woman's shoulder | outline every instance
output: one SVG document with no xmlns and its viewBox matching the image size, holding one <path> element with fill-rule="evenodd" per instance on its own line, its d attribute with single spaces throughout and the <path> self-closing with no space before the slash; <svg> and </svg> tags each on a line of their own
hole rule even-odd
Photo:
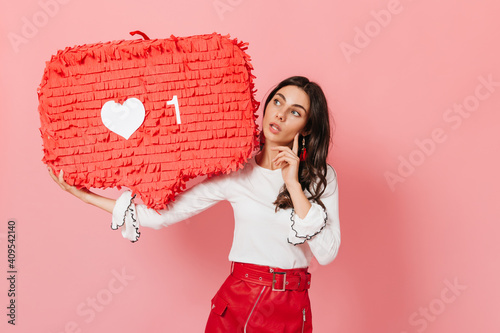
<svg viewBox="0 0 500 333">
<path fill-rule="evenodd" d="M 337 191 L 338 185 L 337 177 L 337 173 L 333 166 L 327 163 L 326 182 L 327 182 L 325 190 L 323 194 L 323 196 L 328 196 L 333 194 Z"/>
<path fill-rule="evenodd" d="M 337 173 L 333 166 L 327 163 L 327 167 L 326 178 L 328 183 L 332 182 L 337 180 Z"/>
</svg>

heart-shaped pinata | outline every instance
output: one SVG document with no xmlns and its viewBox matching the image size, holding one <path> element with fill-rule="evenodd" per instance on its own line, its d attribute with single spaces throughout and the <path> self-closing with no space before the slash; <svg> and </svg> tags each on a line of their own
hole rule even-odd
<svg viewBox="0 0 500 333">
<path fill-rule="evenodd" d="M 172 36 L 167 39 L 126 40 L 83 45 L 59 50 L 47 63 L 38 93 L 44 155 L 43 162 L 52 167 L 56 175 L 62 168 L 67 182 L 80 188 L 105 188 L 126 186 L 139 195 L 148 208 L 162 209 L 180 192 L 185 189 L 185 181 L 198 176 L 228 173 L 242 167 L 258 145 L 258 131 L 255 121 L 259 103 L 254 98 L 255 93 L 250 58 L 245 52 L 246 44 L 216 33 L 182 38 Z"/>
</svg>

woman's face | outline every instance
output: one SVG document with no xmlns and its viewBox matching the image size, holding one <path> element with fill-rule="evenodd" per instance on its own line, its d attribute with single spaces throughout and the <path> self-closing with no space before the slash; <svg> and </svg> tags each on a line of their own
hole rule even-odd
<svg viewBox="0 0 500 333">
<path fill-rule="evenodd" d="M 266 107 L 263 122 L 263 131 L 266 141 L 266 145 L 271 145 L 273 146 L 280 145 L 290 146 L 296 134 L 302 131 L 306 124 L 309 116 L 310 101 L 308 96 L 300 87 L 289 85 L 278 90 Z"/>
</svg>

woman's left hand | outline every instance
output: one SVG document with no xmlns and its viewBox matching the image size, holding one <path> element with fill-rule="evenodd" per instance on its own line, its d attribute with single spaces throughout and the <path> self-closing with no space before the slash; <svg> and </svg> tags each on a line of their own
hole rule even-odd
<svg viewBox="0 0 500 333">
<path fill-rule="evenodd" d="M 287 187 L 293 184 L 299 184 L 298 174 L 300 159 L 298 155 L 298 146 L 299 134 L 298 132 L 294 138 L 292 149 L 286 146 L 281 146 L 271 147 L 271 150 L 278 150 L 279 152 L 272 162 L 276 166 L 282 169 L 282 176 Z"/>
</svg>

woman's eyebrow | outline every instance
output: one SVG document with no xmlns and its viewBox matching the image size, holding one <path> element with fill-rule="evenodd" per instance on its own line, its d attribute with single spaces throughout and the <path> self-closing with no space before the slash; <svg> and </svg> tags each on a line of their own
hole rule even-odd
<svg viewBox="0 0 500 333">
<path fill-rule="evenodd" d="M 305 112 L 307 113 L 307 111 L 302 105 L 298 104 L 294 104 L 291 106 L 294 106 L 302 108 L 304 111 Z M 276 95 L 280 96 L 286 103 L 286 99 L 284 95 L 280 93 L 276 93 Z"/>
</svg>

